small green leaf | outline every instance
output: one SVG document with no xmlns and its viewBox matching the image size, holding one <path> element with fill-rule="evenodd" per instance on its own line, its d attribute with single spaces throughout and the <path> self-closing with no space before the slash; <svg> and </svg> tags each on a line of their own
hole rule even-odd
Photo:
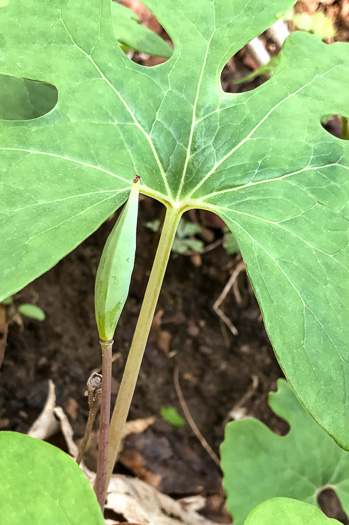
<svg viewBox="0 0 349 525">
<path fill-rule="evenodd" d="M 179 239 L 175 239 L 172 246 L 172 251 L 175 253 L 181 254 L 185 254 L 187 252 L 188 248 L 188 246 L 186 242 Z"/>
<path fill-rule="evenodd" d="M 187 221 L 185 219 L 181 219 L 176 234 L 178 238 L 183 239 L 191 235 L 194 235 L 201 232 L 202 227 L 198 224 Z"/>
<path fill-rule="evenodd" d="M 234 84 L 239 84 L 241 83 L 250 81 L 259 76 L 271 73 L 273 73 L 278 64 L 280 60 L 280 55 L 276 55 L 266 64 L 262 65 L 257 69 L 253 71 L 249 74 L 238 79 L 234 81 Z"/>
<path fill-rule="evenodd" d="M 190 250 L 202 253 L 204 249 L 204 243 L 200 240 L 189 237 L 189 236 L 201 232 L 201 227 L 197 224 L 186 221 L 183 219 L 181 219 L 177 230 L 175 239 L 172 246 L 172 251 L 176 253 L 183 254 Z M 160 222 L 159 220 L 154 220 L 146 223 L 146 227 L 152 231 L 157 232 L 159 228 Z"/>
<path fill-rule="evenodd" d="M 203 253 L 204 251 L 204 242 L 198 239 L 190 238 L 189 238 L 184 241 L 181 241 L 186 243 L 188 247 L 188 249 L 194 251 L 198 253 Z"/>
<path fill-rule="evenodd" d="M 160 220 L 156 219 L 155 220 L 146 222 L 145 225 L 146 227 L 155 233 L 158 231 L 160 224 Z"/>
<path fill-rule="evenodd" d="M 175 239 L 172 246 L 172 251 L 176 253 L 183 254 L 187 252 L 189 250 L 195 251 L 199 253 L 202 253 L 204 249 L 204 243 L 200 240 L 188 238 L 187 239 L 183 239 L 175 238 Z"/>
<path fill-rule="evenodd" d="M 330 525 L 341 524 L 337 520 L 329 518 L 322 513 L 321 510 L 312 505 L 292 499 L 284 498 L 273 498 L 257 506 L 250 514 L 245 522 L 245 525 Z"/>
<path fill-rule="evenodd" d="M 289 422 L 291 429 L 287 435 L 282 437 L 276 435 L 260 421 L 252 418 L 229 423 L 226 428 L 225 438 L 221 448 L 221 458 L 224 477 L 223 484 L 228 497 L 227 504 L 228 510 L 234 518 L 234 525 L 241 525 L 249 512 L 258 504 L 273 497 L 288 497 L 316 505 L 319 492 L 324 489 L 331 488 L 336 492 L 345 511 L 349 513 L 349 453 L 341 448 L 317 425 L 300 404 L 291 388 L 285 380 L 278 380 L 278 392 L 269 394 L 269 404 L 276 414 Z"/>
<path fill-rule="evenodd" d="M 144 26 L 138 23 L 138 17 L 132 16 L 134 14 L 130 10 L 118 3 L 113 1 L 111 5 L 112 22 L 114 35 L 119 42 L 131 49 L 148 54 L 165 58 L 170 58 L 173 52 L 172 48 L 161 37 Z"/>
<path fill-rule="evenodd" d="M 239 252 L 240 251 L 239 246 L 235 237 L 232 233 L 226 233 L 224 236 L 224 246 L 228 254 L 234 254 Z"/>
<path fill-rule="evenodd" d="M 136 176 L 129 198 L 105 244 L 97 271 L 95 286 L 95 309 L 97 325 L 100 339 L 105 341 L 113 339 L 116 326 L 127 298 L 134 264 L 136 244 L 136 234 L 138 207 L 139 185 L 139 177 Z"/>
<path fill-rule="evenodd" d="M 174 407 L 163 407 L 160 412 L 161 412 L 162 417 L 170 424 L 174 426 L 178 426 L 183 427 L 186 423 L 184 419 L 180 416 L 176 408 Z"/>
<path fill-rule="evenodd" d="M 41 321 L 45 321 L 45 313 L 42 309 L 35 305 L 31 304 L 21 304 L 18 308 L 18 312 L 23 315 L 27 316 L 27 317 Z"/>
<path fill-rule="evenodd" d="M 52 445 L 25 435 L 13 432 L 0 432 L 0 503 L 1 523 L 8 525 L 104 525 L 104 520 L 94 493 L 84 474 L 71 457 Z"/>
<path fill-rule="evenodd" d="M 176 237 L 173 243 L 172 250 L 173 252 L 183 254 L 189 250 L 195 251 L 199 253 L 202 253 L 204 249 L 204 243 L 200 240 L 195 239 L 190 237 L 196 234 L 201 232 L 201 226 L 195 223 L 189 222 L 182 218 L 180 222 L 176 233 Z"/>
</svg>

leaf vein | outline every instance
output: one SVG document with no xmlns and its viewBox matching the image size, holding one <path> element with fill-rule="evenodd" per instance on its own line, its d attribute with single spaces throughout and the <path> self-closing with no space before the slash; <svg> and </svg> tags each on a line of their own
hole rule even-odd
<svg viewBox="0 0 349 525">
<path fill-rule="evenodd" d="M 61 15 L 61 20 L 64 27 L 67 33 L 73 44 L 91 63 L 99 74 L 102 80 L 104 80 L 107 84 L 115 93 L 118 97 L 130 115 L 132 119 L 137 127 L 145 137 L 151 149 L 156 162 L 158 166 L 167 192 L 170 197 L 172 196 L 168 183 L 164 169 L 154 145 L 149 134 L 144 129 L 136 118 L 130 107 L 120 93 L 104 74 L 90 55 L 75 42 Z"/>
<path fill-rule="evenodd" d="M 291 93 L 286 97 L 282 99 L 269 110 L 264 116 L 241 141 L 220 159 L 202 179 L 192 190 L 188 196 L 189 199 L 206 181 L 216 170 L 219 166 L 225 162 L 232 154 L 245 144 L 267 119 L 270 115 L 284 103 L 291 98 L 295 96 L 303 90 L 310 85 L 317 79 L 319 75 L 315 74 L 313 78 L 308 82 L 295 91 Z"/>
</svg>

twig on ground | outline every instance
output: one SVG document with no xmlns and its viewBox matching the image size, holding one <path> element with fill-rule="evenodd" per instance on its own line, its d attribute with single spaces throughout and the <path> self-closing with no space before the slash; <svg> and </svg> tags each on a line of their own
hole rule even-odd
<svg viewBox="0 0 349 525">
<path fill-rule="evenodd" d="M 257 388 L 259 383 L 259 379 L 256 375 L 252 375 L 252 382 L 250 386 L 247 391 L 236 404 L 232 407 L 224 421 L 224 428 L 230 420 L 236 420 L 245 418 L 245 413 L 241 409 L 245 404 L 252 396 L 255 392 Z"/>
<path fill-rule="evenodd" d="M 223 239 L 221 238 L 222 239 L 217 239 L 217 240 L 209 244 L 203 249 L 203 253 L 207 253 L 215 249 L 223 243 Z"/>
<path fill-rule="evenodd" d="M 230 341 L 227 327 L 225 323 L 223 322 L 221 318 L 220 317 L 219 321 L 224 344 L 227 349 L 231 348 L 230 347 Z"/>
<path fill-rule="evenodd" d="M 237 304 L 240 305 L 242 304 L 242 299 L 239 287 L 238 279 L 235 279 L 232 285 L 232 290 Z"/>
<path fill-rule="evenodd" d="M 178 399 L 181 406 L 182 410 L 189 425 L 202 446 L 206 451 L 217 466 L 221 470 L 220 460 L 206 440 L 200 431 L 192 417 L 189 410 L 184 398 L 180 385 L 179 378 L 179 370 L 177 366 L 174 371 L 174 384 Z"/>
<path fill-rule="evenodd" d="M 238 331 L 237 329 L 230 320 L 221 309 L 221 305 L 225 300 L 230 290 L 234 284 L 238 276 L 245 267 L 244 261 L 240 261 L 236 268 L 232 273 L 229 279 L 220 295 L 213 305 L 213 309 L 226 325 L 234 336 L 238 335 Z"/>
<path fill-rule="evenodd" d="M 79 451 L 77 456 L 76 461 L 79 465 L 81 463 L 85 451 L 92 431 L 93 426 L 101 401 L 102 375 L 93 372 L 90 376 L 87 382 L 87 390 L 84 394 L 88 396 L 89 412 L 88 419 L 84 436 L 81 442 L 79 447 Z"/>
</svg>

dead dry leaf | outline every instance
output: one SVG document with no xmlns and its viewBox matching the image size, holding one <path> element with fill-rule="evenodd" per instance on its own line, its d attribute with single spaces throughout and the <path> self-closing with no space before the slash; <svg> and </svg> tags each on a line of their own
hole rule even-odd
<svg viewBox="0 0 349 525">
<path fill-rule="evenodd" d="M 205 519 L 193 509 L 197 507 L 198 499 L 195 506 L 186 501 L 176 501 L 137 479 L 119 475 L 113 475 L 110 483 L 106 508 L 112 511 L 128 520 L 127 525 L 217 525 L 213 522 Z M 73 430 L 63 408 L 55 406 L 55 390 L 53 382 L 49 380 L 49 392 L 44 409 L 38 418 L 31 427 L 29 435 L 47 438 L 52 432 L 52 423 L 55 419 L 55 433 L 60 429 L 66 442 L 69 453 L 75 459 L 78 450 L 73 438 Z M 125 435 L 133 433 L 141 433 L 155 421 L 154 416 L 129 422 L 125 429 Z M 95 473 L 90 471 L 82 462 L 81 467 L 92 487 L 95 479 Z M 115 520 L 106 520 L 106 524 L 115 525 Z"/>
<path fill-rule="evenodd" d="M 27 434 L 32 437 L 43 440 L 47 439 L 59 431 L 60 427 L 60 424 L 56 417 L 55 418 L 54 410 L 56 402 L 55 386 L 51 378 L 48 383 L 48 395 L 44 407 L 42 411 L 38 417 L 29 429 Z"/>
<path fill-rule="evenodd" d="M 66 403 L 65 404 L 64 408 L 67 415 L 74 421 L 76 421 L 78 413 L 78 409 L 79 405 L 78 403 L 73 397 L 69 396 Z"/>
<path fill-rule="evenodd" d="M 108 491 L 108 496 L 106 508 L 124 516 L 127 520 L 145 525 L 217 525 L 216 523 L 206 519 L 195 511 L 189 506 L 162 494 L 139 479 L 126 477 L 127 476 L 118 475 L 112 477 Z"/>
</svg>

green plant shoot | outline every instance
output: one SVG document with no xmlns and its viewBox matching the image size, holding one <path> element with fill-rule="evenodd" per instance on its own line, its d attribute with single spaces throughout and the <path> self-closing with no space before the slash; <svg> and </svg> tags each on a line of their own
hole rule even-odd
<svg viewBox="0 0 349 525">
<path fill-rule="evenodd" d="M 185 426 L 186 422 L 185 421 L 180 415 L 175 407 L 163 407 L 161 410 L 161 414 L 164 420 L 168 423 L 174 426 L 178 426 L 181 427 Z"/>
<path fill-rule="evenodd" d="M 24 303 L 26 304 L 21 304 L 18 308 L 18 312 L 23 315 L 32 319 L 34 319 L 40 321 L 44 321 L 46 316 L 44 311 L 39 307 L 35 305 Z"/>
<path fill-rule="evenodd" d="M 115 225 L 111 233 L 108 238 L 103 251 L 97 272 L 95 286 L 95 311 L 98 330 L 100 339 L 104 341 L 111 340 L 114 335 L 115 329 L 128 295 L 131 277 L 133 271 L 136 245 L 136 232 L 138 209 L 139 181 L 140 177 L 136 175 L 131 191 L 130 196 Z"/>
</svg>

